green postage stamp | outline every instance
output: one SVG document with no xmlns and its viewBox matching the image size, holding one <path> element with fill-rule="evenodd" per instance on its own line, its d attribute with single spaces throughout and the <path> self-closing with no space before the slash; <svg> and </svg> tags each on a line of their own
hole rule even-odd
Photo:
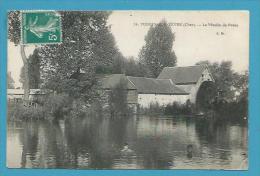
<svg viewBox="0 0 260 176">
<path fill-rule="evenodd" d="M 60 16 L 57 12 L 53 11 L 25 11 L 23 12 L 22 13 L 22 24 L 21 26 L 22 40 L 21 40 L 23 44 L 50 44 L 59 43 L 62 41 L 62 37 L 61 20 Z"/>
</svg>

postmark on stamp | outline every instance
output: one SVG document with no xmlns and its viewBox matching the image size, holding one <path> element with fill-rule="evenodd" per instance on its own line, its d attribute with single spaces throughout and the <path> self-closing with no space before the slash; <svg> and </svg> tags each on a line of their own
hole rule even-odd
<svg viewBox="0 0 260 176">
<path fill-rule="evenodd" d="M 61 43 L 62 41 L 62 37 L 61 18 L 60 16 L 57 12 L 53 11 L 23 11 L 22 14 L 21 32 L 22 34 L 22 44 L 50 44 Z"/>
</svg>

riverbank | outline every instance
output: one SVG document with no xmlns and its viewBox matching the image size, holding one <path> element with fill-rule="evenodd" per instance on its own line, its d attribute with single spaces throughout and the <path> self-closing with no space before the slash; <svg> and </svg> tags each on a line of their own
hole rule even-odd
<svg viewBox="0 0 260 176">
<path fill-rule="evenodd" d="M 247 122 L 247 115 L 239 111 L 232 111 L 230 114 L 226 111 L 220 111 L 210 110 L 203 112 L 194 112 L 186 106 L 185 105 L 177 106 L 176 105 L 172 106 L 161 107 L 157 105 L 152 105 L 148 108 L 140 109 L 136 112 L 135 112 L 130 109 L 126 112 L 121 112 L 116 114 L 112 114 L 108 108 L 110 107 L 103 108 L 100 103 L 96 102 L 91 106 L 87 108 L 82 108 L 82 105 L 76 104 L 73 108 L 69 106 L 59 105 L 61 104 L 55 104 L 39 105 L 35 107 L 27 107 L 20 103 L 8 103 L 8 120 L 44 120 L 53 121 L 61 119 L 86 118 L 94 118 L 98 119 L 103 118 L 119 119 L 126 118 L 131 118 L 134 116 L 150 116 L 155 118 L 166 117 L 172 118 L 177 117 L 186 117 L 204 119 L 219 122 L 217 121 L 222 121 Z M 230 110 L 232 105 L 228 105 L 229 109 Z"/>
</svg>

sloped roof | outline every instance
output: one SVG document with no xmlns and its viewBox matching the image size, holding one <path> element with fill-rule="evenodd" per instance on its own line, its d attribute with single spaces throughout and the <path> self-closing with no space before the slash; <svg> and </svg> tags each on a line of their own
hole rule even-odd
<svg viewBox="0 0 260 176">
<path fill-rule="evenodd" d="M 126 81 L 128 90 L 137 90 L 138 93 L 142 93 L 147 94 L 151 93 L 152 94 L 174 94 L 178 95 L 189 94 L 183 90 L 179 88 L 169 79 L 158 79 L 152 78 L 138 77 L 126 76 L 123 74 L 111 74 L 113 75 L 108 75 L 103 77 L 101 81 L 101 85 L 103 89 L 109 89 L 113 88 L 121 82 L 119 81 Z"/>
<path fill-rule="evenodd" d="M 148 93 L 155 94 L 188 94 L 183 90 L 179 88 L 169 79 L 159 79 L 140 77 L 135 77 L 127 76 L 128 80 L 135 86 L 138 92 L 139 93 L 150 94 Z"/>
<path fill-rule="evenodd" d="M 165 67 L 162 71 L 158 77 L 160 79 L 170 79 L 176 84 L 194 83 L 196 83 L 205 69 L 205 66 L 201 65 L 196 65 L 198 66 L 180 67 Z"/>
<path fill-rule="evenodd" d="M 119 81 L 126 81 L 127 85 L 127 89 L 136 89 L 134 85 L 132 83 L 128 81 L 126 76 L 123 74 L 111 74 L 113 75 L 104 76 L 106 77 L 102 78 L 101 85 L 102 83 L 102 88 L 105 89 L 109 89 L 113 88 L 121 82 Z"/>
</svg>

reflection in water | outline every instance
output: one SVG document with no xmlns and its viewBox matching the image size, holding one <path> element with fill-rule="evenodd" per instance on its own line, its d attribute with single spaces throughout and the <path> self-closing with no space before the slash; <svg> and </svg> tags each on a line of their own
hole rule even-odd
<svg viewBox="0 0 260 176">
<path fill-rule="evenodd" d="M 246 124 L 223 123 L 218 123 L 196 118 L 154 118 L 144 117 L 117 120 L 109 119 L 101 119 L 85 118 L 81 119 L 61 120 L 55 123 L 43 121 L 8 122 L 7 153 L 7 161 L 8 167 L 25 168 L 69 168 L 92 169 L 163 169 L 221 169 L 247 169 L 247 128 Z"/>
</svg>

